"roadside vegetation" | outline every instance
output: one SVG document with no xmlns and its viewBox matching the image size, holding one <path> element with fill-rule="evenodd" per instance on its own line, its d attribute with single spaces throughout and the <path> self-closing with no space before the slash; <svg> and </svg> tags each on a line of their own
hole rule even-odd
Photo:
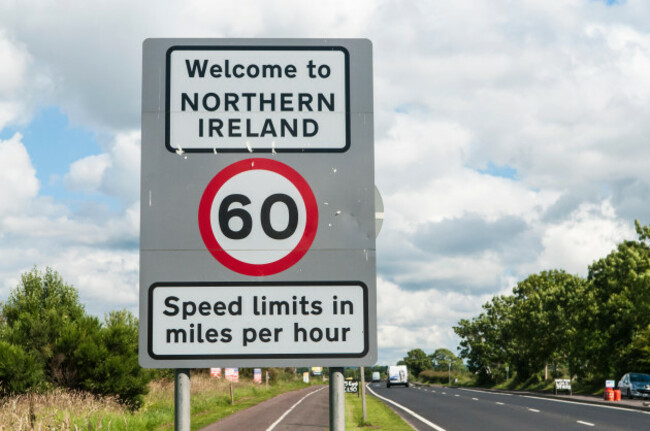
<svg viewBox="0 0 650 431">
<path fill-rule="evenodd" d="M 446 349 L 438 349 L 429 355 L 420 349 L 411 349 L 399 364 L 407 365 L 412 381 L 433 384 L 495 387 L 503 389 L 553 391 L 555 378 L 571 378 L 573 393 L 602 393 L 605 380 L 618 380 L 627 372 L 650 373 L 650 227 L 635 222 L 638 240 L 621 242 L 609 255 L 589 265 L 587 278 L 569 274 L 558 268 L 530 275 L 514 287 L 511 295 L 496 296 L 483 306 L 483 312 L 471 319 L 462 319 L 453 329 L 461 339 L 458 356 Z"/>
<path fill-rule="evenodd" d="M 84 392 L 75 392 L 59 388 L 39 393 L 16 395 L 4 398 L 0 404 L 0 431 L 11 431 L 56 429 L 61 431 L 74 430 L 174 430 L 174 383 L 173 378 L 160 378 L 149 382 L 148 391 L 139 410 L 133 411 L 113 397 L 103 397 Z M 284 392 L 300 389 L 306 386 L 301 380 L 295 378 L 294 374 L 283 369 L 271 369 L 274 375 L 267 391 L 264 385 L 254 384 L 250 378 L 241 379 L 239 383 L 233 384 L 234 403 L 231 404 L 229 381 L 214 378 L 204 371 L 193 371 L 191 377 L 191 417 L 192 429 L 198 429 L 236 412 L 254 405 Z"/>
<path fill-rule="evenodd" d="M 448 349 L 442 348 L 436 349 L 433 353 L 429 354 L 425 353 L 422 349 L 417 348 L 409 351 L 402 361 L 398 361 L 397 365 L 406 365 L 409 371 L 409 380 L 427 384 L 456 385 L 470 385 L 475 382 L 475 375 L 469 371 L 461 359 Z"/>
<path fill-rule="evenodd" d="M 361 398 L 356 394 L 346 394 L 345 399 L 345 406 L 346 410 L 345 425 L 345 430 L 360 430 L 364 429 L 398 431 L 411 431 L 414 429 L 406 423 L 403 419 L 383 402 L 366 392 L 366 400 L 367 418 L 364 423 Z"/>
<path fill-rule="evenodd" d="M 104 397 L 110 397 L 129 409 L 136 410 L 141 406 L 152 374 L 139 367 L 137 356 L 138 330 L 137 319 L 126 310 L 111 312 L 105 315 L 103 321 L 86 313 L 75 289 L 64 282 L 56 272 L 48 268 L 44 273 L 35 268 L 21 276 L 20 282 L 0 309 L 0 397 L 29 393 L 40 393 L 57 388 L 87 392 Z"/>
<path fill-rule="evenodd" d="M 622 242 L 608 255 L 589 266 L 586 279 L 556 268 L 531 275 L 516 285 L 511 295 L 496 296 L 483 306 L 483 312 L 475 318 L 461 320 L 454 330 L 460 338 L 460 357 L 466 360 L 468 370 L 476 377 L 476 384 L 523 389 L 551 390 L 553 378 L 572 378 L 575 392 L 597 392 L 603 388 L 605 379 L 619 380 L 624 373 L 632 371 L 646 373 L 650 372 L 650 227 L 641 225 L 636 221 L 638 240 Z"/>
<path fill-rule="evenodd" d="M 138 365 L 138 319 L 126 310 L 107 313 L 102 321 L 86 313 L 75 288 L 65 283 L 58 273 L 49 268 L 42 272 L 35 268 L 21 276 L 20 283 L 11 293 L 7 301 L 0 304 L 0 431 L 55 429 L 60 430 L 156 430 L 174 429 L 174 386 L 172 370 L 145 370 Z M 296 369 L 270 368 L 270 388 L 252 382 L 252 369 L 240 369 L 241 383 L 233 384 L 235 402 L 231 402 L 229 382 L 210 377 L 205 370 L 193 370 L 191 375 L 192 411 L 192 427 L 196 429 L 284 392 L 301 388 L 305 386 L 295 373 Z"/>
</svg>

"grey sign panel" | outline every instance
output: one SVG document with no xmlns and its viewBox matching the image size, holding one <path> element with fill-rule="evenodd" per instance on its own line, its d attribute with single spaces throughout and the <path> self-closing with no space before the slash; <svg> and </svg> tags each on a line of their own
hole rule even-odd
<svg viewBox="0 0 650 431">
<path fill-rule="evenodd" d="M 146 39 L 143 55 L 140 298 L 140 365 L 151 368 L 290 366 L 358 366 L 374 364 L 377 356 L 372 68 L 371 42 L 359 39 Z"/>
</svg>

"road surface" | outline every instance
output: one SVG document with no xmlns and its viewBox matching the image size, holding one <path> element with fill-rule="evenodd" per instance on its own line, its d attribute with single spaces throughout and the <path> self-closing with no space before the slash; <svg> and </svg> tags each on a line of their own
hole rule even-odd
<svg viewBox="0 0 650 431">
<path fill-rule="evenodd" d="M 595 405 L 543 398 L 527 395 L 518 395 L 489 392 L 458 388 L 428 387 L 392 387 L 388 390 L 384 383 L 371 383 L 368 391 L 380 397 L 419 431 L 499 430 L 556 431 L 573 430 L 584 431 L 602 429 L 613 430 L 650 430 L 650 411 L 643 411 L 623 409 L 614 405 Z"/>
<path fill-rule="evenodd" d="M 220 421 L 203 428 L 199 431 L 230 431 L 235 430 L 258 431 L 289 431 L 308 430 L 312 431 L 327 430 L 329 423 L 328 386 L 310 386 L 300 390 L 282 394 L 250 408 L 243 410 L 225 418 Z"/>
</svg>

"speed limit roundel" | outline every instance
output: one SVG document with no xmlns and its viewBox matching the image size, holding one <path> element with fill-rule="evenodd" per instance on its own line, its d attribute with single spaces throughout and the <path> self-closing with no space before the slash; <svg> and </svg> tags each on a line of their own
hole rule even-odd
<svg viewBox="0 0 650 431">
<path fill-rule="evenodd" d="M 198 224 L 203 241 L 210 252 L 225 267 L 242 274 L 253 276 L 267 276 L 286 270 L 300 260 L 309 249 L 315 237 L 318 224 L 318 210 L 316 200 L 310 186 L 300 174 L 288 165 L 271 159 L 252 158 L 235 162 L 217 173 L 207 186 L 201 198 L 198 214 Z"/>
</svg>

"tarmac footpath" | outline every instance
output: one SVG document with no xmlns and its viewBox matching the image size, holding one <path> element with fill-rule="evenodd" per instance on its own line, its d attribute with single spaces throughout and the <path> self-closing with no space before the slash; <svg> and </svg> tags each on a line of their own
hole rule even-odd
<svg viewBox="0 0 650 431">
<path fill-rule="evenodd" d="M 329 393 L 326 385 L 318 385 L 305 388 L 300 390 L 284 393 L 249 408 L 242 410 L 208 426 L 201 428 L 200 431 L 217 431 L 236 430 L 259 431 L 298 431 L 307 430 L 316 431 L 329 429 Z"/>
</svg>

